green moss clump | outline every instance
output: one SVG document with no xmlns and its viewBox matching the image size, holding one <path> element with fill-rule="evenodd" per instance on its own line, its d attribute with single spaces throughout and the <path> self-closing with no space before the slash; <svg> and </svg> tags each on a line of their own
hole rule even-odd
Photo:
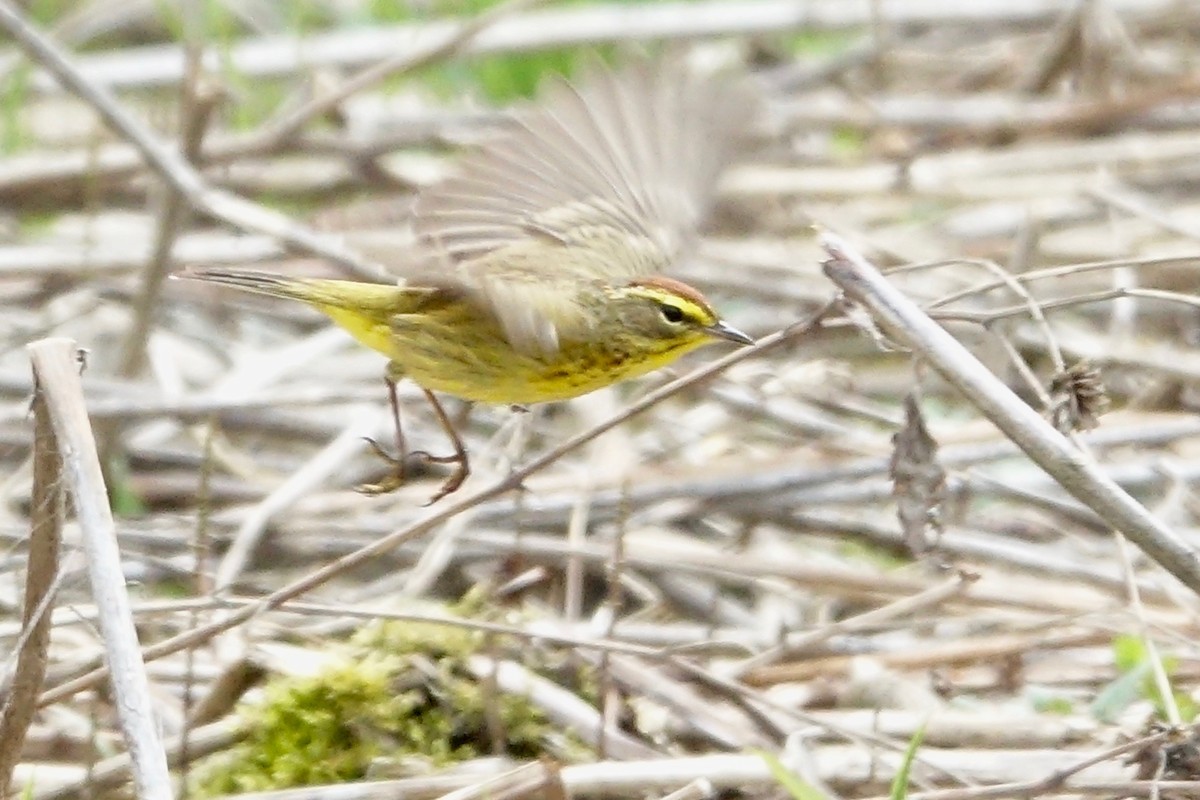
<svg viewBox="0 0 1200 800">
<path fill-rule="evenodd" d="M 241 712 L 244 739 L 230 751 L 205 764 L 198 777 L 198 791 L 203 795 L 220 795 L 353 780 L 362 775 L 371 760 L 379 755 L 384 737 L 414 712 L 419 701 L 417 693 L 391 691 L 391 666 L 381 659 L 355 663 L 348 660 L 331 666 L 315 676 L 284 678 L 267 686 L 261 703 L 246 706 Z"/>
<path fill-rule="evenodd" d="M 492 698 L 481 681 L 467 667 L 467 660 L 486 643 L 483 633 L 449 625 L 393 621 L 371 625 L 359 632 L 331 664 L 314 676 L 280 678 L 266 687 L 261 702 L 247 705 L 241 713 L 244 738 L 228 751 L 206 761 L 196 772 L 195 789 L 201 797 L 351 781 L 412 769 L 414 762 L 434 767 L 500 750 L 515 758 L 536 758 L 542 754 L 551 731 L 543 713 L 523 696 L 501 694 Z M 489 732 L 488 716 L 503 731 L 503 741 L 497 749 Z"/>
</svg>

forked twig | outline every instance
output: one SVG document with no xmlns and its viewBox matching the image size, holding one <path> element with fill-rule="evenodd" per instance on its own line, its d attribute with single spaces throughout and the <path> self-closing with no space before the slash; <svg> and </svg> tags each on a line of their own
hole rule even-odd
<svg viewBox="0 0 1200 800">
<path fill-rule="evenodd" d="M 920 355 L 1062 487 L 1138 545 L 1151 558 L 1192 590 L 1200 594 L 1200 563 L 1196 551 L 1152 515 L 1102 471 L 1098 465 L 1015 394 L 960 343 L 882 276 L 880 272 L 840 237 L 825 232 L 822 243 L 830 258 L 824 263 L 824 273 L 840 287 L 852 301 L 865 307 L 888 335 Z"/>
</svg>

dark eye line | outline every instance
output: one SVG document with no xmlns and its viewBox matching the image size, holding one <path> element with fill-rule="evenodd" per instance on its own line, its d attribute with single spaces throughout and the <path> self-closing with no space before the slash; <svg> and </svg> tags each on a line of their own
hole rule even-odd
<svg viewBox="0 0 1200 800">
<path fill-rule="evenodd" d="M 660 310 L 663 316 L 668 322 L 677 323 L 682 322 L 685 316 L 683 311 L 680 307 L 667 303 L 661 303 Z"/>
</svg>

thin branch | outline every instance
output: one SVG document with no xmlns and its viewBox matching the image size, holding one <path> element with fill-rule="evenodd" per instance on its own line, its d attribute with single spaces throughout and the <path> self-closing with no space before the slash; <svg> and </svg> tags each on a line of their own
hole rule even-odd
<svg viewBox="0 0 1200 800">
<path fill-rule="evenodd" d="M 6 697 L 0 711 L 0 797 L 7 795 L 14 768 L 21 756 L 23 743 L 36 709 L 36 699 L 41 690 L 46 671 L 52 618 L 51 607 L 58 585 L 57 579 L 62 532 L 65 513 L 65 494 L 62 479 L 62 459 L 43 392 L 35 377 L 34 405 L 33 483 L 30 538 L 22 619 L 22 637 L 16 648 L 16 663 L 11 682 L 0 680 L 0 692 Z"/>
<path fill-rule="evenodd" d="M 329 237 L 322 237 L 278 212 L 223 190 L 211 187 L 181 154 L 164 143 L 157 135 L 127 112 L 110 89 L 88 78 L 68 56 L 22 15 L 19 9 L 8 0 L 0 0 L 0 28 L 8 32 L 30 58 L 40 63 L 64 85 L 94 109 L 111 129 L 136 147 L 151 169 L 183 196 L 197 212 L 241 229 L 269 235 L 297 250 L 326 258 L 344 268 L 348 273 L 364 279 L 387 280 L 387 274 L 381 267 L 367 262 Z"/>
<path fill-rule="evenodd" d="M 1098 465 L 1010 390 L 953 337 L 885 279 L 880 272 L 839 237 L 826 232 L 822 242 L 830 258 L 824 264 L 825 273 L 855 302 L 862 304 L 894 339 L 919 354 L 1065 489 L 1106 521 L 1136 543 L 1147 555 L 1195 592 L 1200 594 L 1200 559 L 1194 550 L 1109 478 Z"/>
</svg>

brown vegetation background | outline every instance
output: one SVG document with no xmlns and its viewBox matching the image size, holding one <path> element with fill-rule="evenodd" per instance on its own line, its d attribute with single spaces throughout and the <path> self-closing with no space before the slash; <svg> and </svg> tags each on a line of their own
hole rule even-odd
<svg viewBox="0 0 1200 800">
<path fill-rule="evenodd" d="M 0 6 L 0 674 L 0 783 L 35 800 L 127 791 L 167 798 L 195 760 L 233 751 L 243 734 L 238 703 L 258 704 L 277 682 L 309 675 L 356 630 L 384 618 L 479 634 L 458 670 L 480 688 L 487 723 L 476 758 L 356 772 L 354 794 L 395 796 L 854 797 L 1182 796 L 1200 786 L 1195 734 L 1197 542 L 1200 210 L 1200 6 L 1159 0 L 989 2 L 713 0 L 693 2 L 34 2 Z M 424 508 L 441 475 L 432 469 L 392 496 L 368 498 L 351 490 L 381 470 L 362 437 L 388 437 L 381 361 L 307 310 L 166 279 L 186 264 L 242 265 L 297 274 L 376 278 L 404 265 L 412 192 L 437 180 L 548 72 L 569 72 L 590 53 L 610 57 L 681 40 L 698 62 L 748 67 L 769 99 L 758 146 L 727 174 L 703 244 L 679 273 L 718 301 L 729 321 L 764 341 L 734 355 L 712 347 L 663 374 L 528 414 L 455 406 L 476 472 L 460 493 Z M 537 756 L 513 750 L 496 708 L 515 695 L 528 696 L 551 730 Z M 401 393 L 412 441 L 437 452 L 445 443 L 415 388 Z M 406 670 L 436 699 L 450 649 Z"/>
</svg>

